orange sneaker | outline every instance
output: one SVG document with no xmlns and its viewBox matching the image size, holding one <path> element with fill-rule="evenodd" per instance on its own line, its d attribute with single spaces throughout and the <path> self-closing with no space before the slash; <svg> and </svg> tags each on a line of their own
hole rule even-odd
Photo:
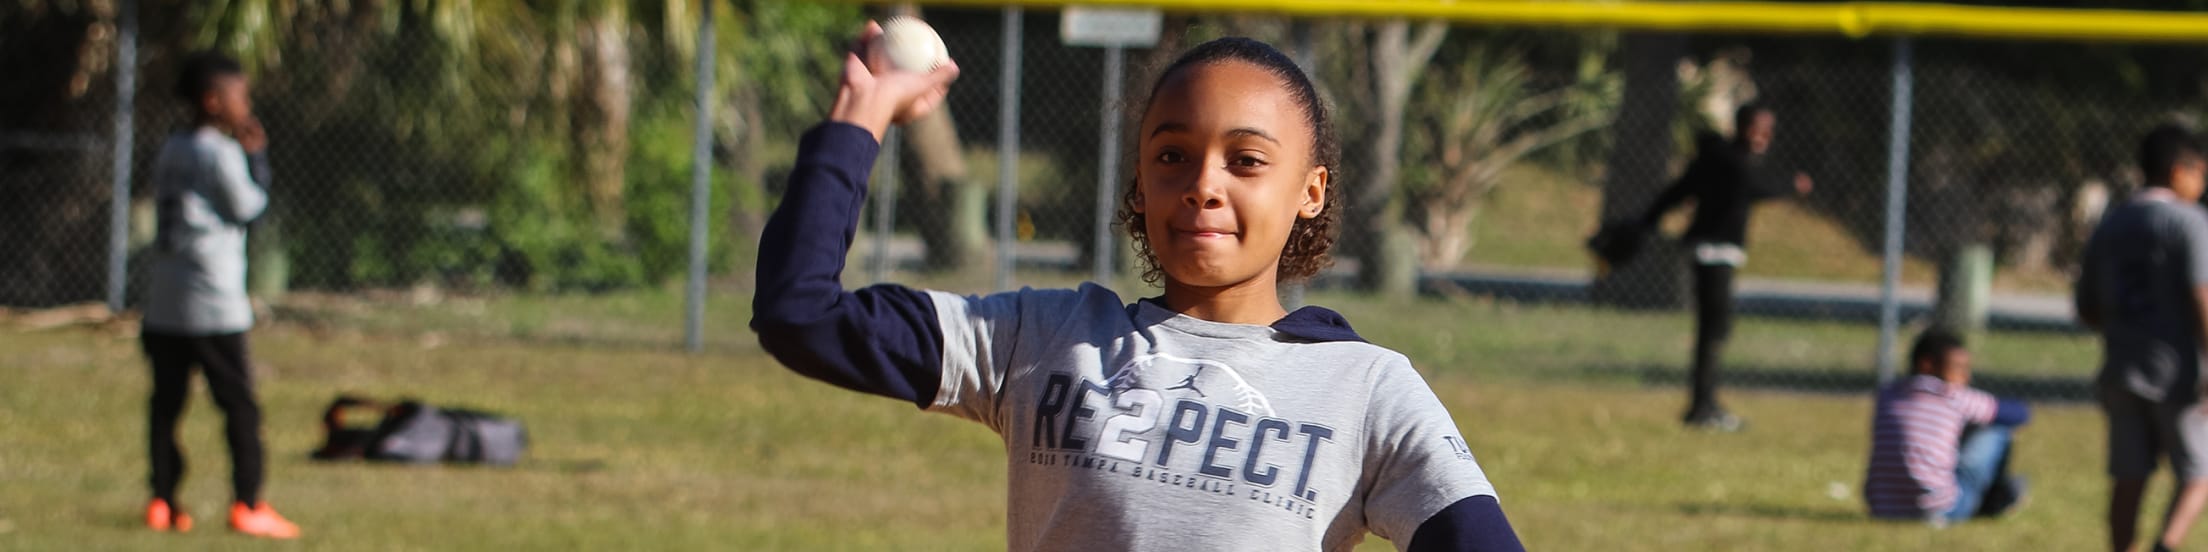
<svg viewBox="0 0 2208 552">
<path fill-rule="evenodd" d="M 146 522 L 148 527 L 157 532 L 166 532 L 172 530 L 179 532 L 189 532 L 192 527 L 192 519 L 180 510 L 174 508 L 164 499 L 155 498 L 150 501 L 146 508 Z"/>
<path fill-rule="evenodd" d="M 263 501 L 251 507 L 241 502 L 232 504 L 229 520 L 230 529 L 251 536 L 275 539 L 296 539 L 300 533 L 299 528 L 276 512 Z"/>
</svg>

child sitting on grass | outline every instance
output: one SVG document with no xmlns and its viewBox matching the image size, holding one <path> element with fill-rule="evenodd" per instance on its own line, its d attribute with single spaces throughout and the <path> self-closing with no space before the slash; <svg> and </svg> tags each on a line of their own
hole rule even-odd
<svg viewBox="0 0 2208 552">
<path fill-rule="evenodd" d="M 2002 399 L 1968 386 L 1971 376 L 1971 355 L 1957 335 L 1935 328 L 1920 335 L 1910 352 L 1912 374 L 1887 386 L 1878 397 L 1874 412 L 1872 449 L 1864 490 L 1873 517 L 1922 520 L 1941 526 L 1978 517 L 1994 517 L 2009 511 L 2024 495 L 2024 480 L 2007 472 L 2014 431 L 2029 420 L 2030 413 L 2024 402 Z"/>
</svg>

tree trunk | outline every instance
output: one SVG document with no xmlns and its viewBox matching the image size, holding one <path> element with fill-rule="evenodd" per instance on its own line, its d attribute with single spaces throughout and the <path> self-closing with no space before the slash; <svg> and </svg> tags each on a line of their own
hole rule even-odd
<svg viewBox="0 0 2208 552">
<path fill-rule="evenodd" d="M 733 196 L 729 209 L 730 227 L 735 233 L 739 251 L 743 255 L 755 254 L 771 204 L 767 197 L 767 163 L 760 150 L 767 141 L 760 95 L 756 88 L 747 85 L 731 95 L 730 108 L 724 116 L 729 118 L 725 125 L 731 134 L 729 159 L 731 167 L 735 174 Z M 749 269 L 737 271 L 749 278 Z"/>
<path fill-rule="evenodd" d="M 1614 146 L 1608 157 L 1601 219 L 1606 222 L 1639 217 L 1670 180 L 1669 166 L 1674 147 L 1671 128 L 1679 91 L 1675 64 L 1685 51 L 1684 37 L 1672 34 L 1637 32 L 1622 36 L 1620 49 L 1625 53 L 1625 86 L 1615 125 Z M 1598 275 L 1589 288 L 1590 296 L 1598 302 L 1621 307 L 1644 308 L 1678 308 L 1687 298 L 1684 253 L 1652 232 L 1637 259 Z"/>
<path fill-rule="evenodd" d="M 986 264 L 988 249 L 985 209 L 989 190 L 972 179 L 963 156 L 962 142 L 955 129 L 949 107 L 941 106 L 932 114 L 907 125 L 903 141 L 919 174 L 920 185 L 912 195 L 920 216 L 912 217 L 926 248 L 925 267 L 932 272 Z"/>
<path fill-rule="evenodd" d="M 1406 233 L 1403 221 L 1404 204 L 1397 193 L 1406 106 L 1414 84 L 1448 30 L 1443 22 L 1424 23 L 1413 38 L 1409 22 L 1395 18 L 1381 24 L 1368 41 L 1372 70 L 1371 82 L 1377 123 L 1369 136 L 1365 167 L 1369 173 L 1360 180 L 1360 189 L 1351 207 L 1355 208 L 1353 228 L 1359 231 L 1357 241 L 1363 248 L 1358 278 L 1361 288 L 1387 296 L 1408 296 L 1416 291 L 1418 274 L 1417 247 Z"/>
<path fill-rule="evenodd" d="M 573 157 L 581 163 L 577 168 L 596 224 L 602 237 L 618 241 L 624 233 L 626 222 L 624 172 L 629 150 L 628 133 L 632 94 L 626 12 L 614 6 L 589 17 L 579 25 L 577 38 L 581 51 L 578 93 L 572 113 Z"/>
<path fill-rule="evenodd" d="M 103 298 L 105 291 L 110 192 L 111 159 L 106 138 L 112 137 L 113 67 L 102 60 L 113 60 L 114 37 L 115 15 L 112 3 L 80 3 L 76 9 L 49 7 L 35 14 L 13 4 L 0 10 L 18 10 L 0 18 L 0 72 L 8 84 L 0 87 L 0 128 L 32 138 L 31 147 L 0 147 L 0 236 L 9 237 L 7 247 L 0 247 L 0 265 L 8 276 L 0 285 L 0 305 L 36 308 Z M 168 103 L 167 96 L 141 91 L 136 100 L 143 110 Z M 136 131 L 139 139 L 157 138 L 171 129 L 140 125 Z M 154 5 L 141 14 L 141 21 L 153 20 L 163 8 Z M 143 167 L 151 158 L 140 152 Z M 156 79 L 146 74 L 140 83 Z M 158 57 L 141 54 L 141 60 Z"/>
<path fill-rule="evenodd" d="M 902 142 L 910 156 L 905 163 L 918 171 L 918 185 L 906 188 L 919 193 L 908 194 L 900 210 L 909 214 L 925 247 L 924 270 L 945 271 L 986 265 L 989 255 L 986 207 L 990 189 L 972 179 L 963 155 L 964 149 L 953 122 L 950 105 L 944 104 L 927 116 L 906 124 Z M 912 2 L 901 2 L 886 8 L 886 15 L 921 17 L 920 9 Z"/>
<path fill-rule="evenodd" d="M 1471 225 L 1480 212 L 1481 200 L 1474 199 L 1466 202 L 1437 201 L 1427 202 L 1421 253 L 1422 264 L 1428 268 L 1442 269 L 1456 266 L 1463 262 L 1473 245 Z"/>
</svg>

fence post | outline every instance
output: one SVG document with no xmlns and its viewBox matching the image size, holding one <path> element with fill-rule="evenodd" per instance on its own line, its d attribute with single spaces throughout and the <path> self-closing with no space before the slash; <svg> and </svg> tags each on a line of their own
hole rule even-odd
<svg viewBox="0 0 2208 552">
<path fill-rule="evenodd" d="M 111 313 L 120 313 L 124 308 L 127 278 L 128 241 L 134 144 L 134 100 L 138 67 L 137 56 L 137 0 L 123 0 L 118 3 L 118 20 L 117 59 L 115 65 L 116 95 L 113 126 L 110 214 L 110 227 L 106 300 Z"/>
<path fill-rule="evenodd" d="M 1002 49 L 1003 71 L 1000 79 L 999 180 L 996 220 L 997 260 L 995 268 L 995 291 L 1005 291 L 1011 289 L 1016 258 L 1016 236 L 1014 231 L 1016 214 L 1017 174 L 1020 145 L 1019 134 L 1022 28 L 1024 11 L 1017 7 L 1005 7 L 1003 11 Z"/>
<path fill-rule="evenodd" d="M 685 343 L 688 352 L 702 352 L 702 329 L 706 288 L 708 223 L 710 200 L 712 121 L 711 113 L 716 49 L 713 17 L 713 0 L 699 0 L 702 6 L 696 49 L 696 102 L 693 153 L 693 182 L 691 198 L 689 248 L 689 270 L 686 297 Z"/>
<path fill-rule="evenodd" d="M 1883 270 L 1883 278 L 1880 295 L 1880 330 L 1878 344 L 1878 381 L 1882 385 L 1892 380 L 1896 374 L 1894 354 L 1899 323 L 1899 306 L 1897 298 L 1903 255 L 1911 118 L 1913 95 L 1912 42 L 1908 36 L 1895 37 L 1891 71 L 1892 77 L 1887 194 Z"/>
<path fill-rule="evenodd" d="M 1099 178 L 1094 226 L 1093 279 L 1099 286 L 1112 287 L 1114 279 L 1113 259 L 1117 250 L 1111 226 L 1116 211 L 1117 181 L 1119 177 L 1121 102 L 1124 67 L 1124 49 L 1116 45 L 1105 47 L 1100 129 Z"/>
</svg>

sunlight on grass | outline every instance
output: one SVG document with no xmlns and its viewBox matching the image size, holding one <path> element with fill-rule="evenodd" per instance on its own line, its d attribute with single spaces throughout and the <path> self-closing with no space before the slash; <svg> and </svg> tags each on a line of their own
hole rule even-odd
<svg viewBox="0 0 2208 552">
<path fill-rule="evenodd" d="M 654 296 L 512 297 L 484 300 L 481 315 L 437 313 L 430 306 L 371 303 L 347 308 L 343 321 L 279 324 L 253 334 L 271 453 L 270 499 L 306 529 L 306 547 L 321 549 L 714 549 L 741 550 L 900 549 L 941 550 L 1002 548 L 1005 452 L 996 437 L 978 425 L 918 412 L 910 405 L 846 392 L 787 373 L 752 344 L 737 297 L 718 299 L 716 348 L 698 357 L 668 352 L 665 331 L 628 328 L 679 311 L 679 294 Z M 1342 310 L 1368 338 L 1407 353 L 1451 409 L 1529 546 L 1545 550 L 1989 550 L 2090 548 L 2099 542 L 2101 419 L 2086 405 L 2046 405 L 2021 438 L 2017 469 L 2031 476 L 2037 499 L 2015 519 L 1942 530 L 1863 519 L 1856 494 L 1867 446 L 1867 396 L 1729 390 L 1729 401 L 1753 424 L 1745 434 L 1715 435 L 1682 431 L 1674 420 L 1683 398 L 1675 385 L 1648 385 L 1645 370 L 1675 370 L 1685 360 L 1689 326 L 1683 314 L 1619 312 L 1470 301 L 1385 302 L 1317 293 L 1311 301 Z M 135 525 L 142 499 L 145 368 L 132 339 L 88 331 L 0 335 L 0 549 L 234 549 L 248 543 L 219 529 L 227 467 L 216 409 L 197 393 L 181 435 L 193 468 L 182 503 L 204 521 L 194 535 L 151 535 Z M 525 463 L 510 470 L 309 463 L 321 406 L 341 391 L 403 397 L 510 413 L 529 425 L 533 447 Z M 1762 365 L 1868 370 L 1870 329 L 1854 325 L 1748 320 L 1735 340 L 1742 371 Z M 1981 349 L 1982 368 L 2084 375 L 2094 348 L 2075 337 L 1996 333 Z M 582 346 L 560 334 L 504 335 L 501 328 L 520 317 L 588 322 L 572 332 L 650 337 L 651 346 Z M 1373 538 L 1362 549 L 1390 549 Z"/>
</svg>

